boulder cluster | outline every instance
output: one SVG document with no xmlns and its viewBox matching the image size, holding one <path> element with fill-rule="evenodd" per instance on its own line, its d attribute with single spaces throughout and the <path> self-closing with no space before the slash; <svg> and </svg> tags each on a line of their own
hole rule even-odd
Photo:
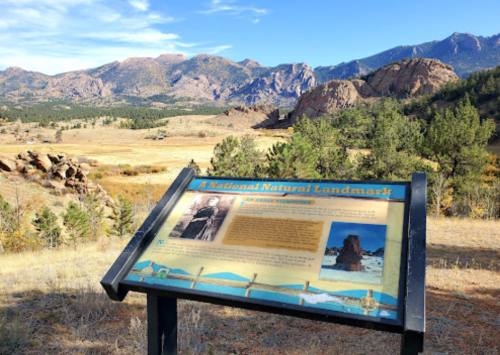
<svg viewBox="0 0 500 355">
<path fill-rule="evenodd" d="M 80 194 L 84 194 L 90 192 L 94 192 L 103 201 L 109 206 L 114 204 L 113 200 L 100 185 L 89 180 L 87 176 L 90 172 L 91 168 L 89 164 L 84 162 L 80 162 L 78 158 L 68 156 L 62 153 L 60 154 L 47 153 L 37 150 L 25 150 L 18 154 L 16 159 L 10 159 L 4 156 L 0 155 L 0 171 L 15 173 L 19 173 L 26 176 L 35 174 L 38 169 L 47 174 L 48 181 L 46 185 L 62 193 L 65 189 Z"/>
</svg>

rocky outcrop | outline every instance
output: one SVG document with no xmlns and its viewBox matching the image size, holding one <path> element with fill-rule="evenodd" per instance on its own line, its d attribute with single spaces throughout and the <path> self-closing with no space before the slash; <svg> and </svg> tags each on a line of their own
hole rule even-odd
<svg viewBox="0 0 500 355">
<path fill-rule="evenodd" d="M 304 115 L 309 118 L 315 118 L 332 113 L 337 110 L 354 106 L 361 100 L 372 97 L 380 97 L 392 94 L 401 96 L 412 95 L 419 93 L 436 93 L 446 82 L 458 80 L 458 76 L 453 72 L 453 68 L 435 59 L 418 59 L 414 58 L 391 64 L 384 67 L 367 76 L 365 80 L 358 79 L 352 80 L 332 80 L 307 91 L 300 96 L 292 114 L 291 125 Z"/>
<path fill-rule="evenodd" d="M 18 160 L 13 160 L 2 156 L 0 160 L 0 171 L 5 171 L 11 173 L 19 173 L 25 175 L 33 175 L 37 169 L 46 173 L 44 186 L 52 188 L 58 193 L 65 193 L 72 192 L 80 194 L 84 194 L 93 191 L 103 201 L 109 206 L 114 204 L 113 199 L 98 185 L 87 178 L 91 168 L 89 164 L 84 162 L 80 162 L 76 157 L 68 157 L 64 154 L 47 154 L 41 151 L 35 150 L 27 150 L 17 154 Z M 32 176 L 32 181 L 36 181 L 41 182 L 41 176 L 38 174 Z"/>
<path fill-rule="evenodd" d="M 292 115 L 292 123 L 295 123 L 296 120 L 304 115 L 310 118 L 316 118 L 332 112 L 338 109 L 355 106 L 359 96 L 355 86 L 350 81 L 340 80 L 332 80 L 307 91 L 302 95 L 299 98 Z"/>
<path fill-rule="evenodd" d="M 458 76 L 454 72 L 452 67 L 435 59 L 419 58 L 407 59 L 400 62 L 389 65 L 376 71 L 366 79 L 366 83 L 379 95 L 386 95 L 390 93 L 401 95 L 406 94 L 414 95 L 419 92 L 429 94 L 433 94 L 437 92 L 441 86 L 450 81 L 454 82 L 458 80 Z"/>
<path fill-rule="evenodd" d="M 279 109 L 273 105 L 267 104 L 262 105 L 256 105 L 248 107 L 244 105 L 229 109 L 224 112 L 224 115 L 229 116 L 244 114 L 251 114 L 253 113 L 262 114 L 271 119 L 279 119 Z"/>
<path fill-rule="evenodd" d="M 49 82 L 45 88 L 48 92 L 59 92 L 62 96 L 70 98 L 77 98 L 104 97 L 109 96 L 111 93 L 110 89 L 105 86 L 100 78 L 93 78 L 85 73 L 75 72 L 58 76 Z"/>
<path fill-rule="evenodd" d="M 349 235 L 343 242 L 343 246 L 339 254 L 336 259 L 336 268 L 348 271 L 362 271 L 361 261 L 363 258 L 363 250 L 361 247 L 361 243 L 358 235 Z"/>
<path fill-rule="evenodd" d="M 275 125 L 279 120 L 280 116 L 278 107 L 268 104 L 263 105 L 245 106 L 244 105 L 232 108 L 227 110 L 222 114 L 210 120 L 213 123 L 221 124 L 225 126 L 236 127 L 266 128 Z"/>
<path fill-rule="evenodd" d="M 249 84 L 243 87 L 233 94 L 229 99 L 240 100 L 243 98 L 247 105 L 253 105 L 259 103 L 277 103 L 286 106 L 295 103 L 297 99 L 302 93 L 316 85 L 316 81 L 314 75 L 314 70 L 306 63 L 293 63 L 280 65 L 267 71 Z"/>
</svg>

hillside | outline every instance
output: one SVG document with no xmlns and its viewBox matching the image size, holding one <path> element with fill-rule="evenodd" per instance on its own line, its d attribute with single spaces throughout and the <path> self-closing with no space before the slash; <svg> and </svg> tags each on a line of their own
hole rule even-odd
<svg viewBox="0 0 500 355">
<path fill-rule="evenodd" d="M 473 72 L 492 68 L 500 64 L 500 34 L 489 37 L 475 36 L 471 34 L 454 33 L 446 39 L 416 45 L 396 47 L 369 57 L 331 66 L 321 66 L 313 69 L 306 63 L 281 64 L 274 67 L 266 67 L 251 59 L 235 62 L 223 57 L 206 54 L 200 54 L 190 59 L 181 55 L 165 54 L 155 58 L 130 58 L 121 62 L 117 61 L 95 68 L 50 76 L 13 67 L 0 72 L 0 96 L 10 100 L 29 97 L 31 101 L 41 101 L 49 98 L 94 99 L 109 102 L 123 101 L 133 103 L 135 98 L 144 98 L 165 94 L 171 101 L 183 97 L 194 97 L 212 102 L 233 103 L 242 103 L 248 105 L 268 103 L 283 106 L 293 106 L 300 95 L 308 89 L 331 80 L 363 76 L 391 62 L 409 58 L 433 58 L 452 66 L 459 76 L 464 77 Z"/>
</svg>

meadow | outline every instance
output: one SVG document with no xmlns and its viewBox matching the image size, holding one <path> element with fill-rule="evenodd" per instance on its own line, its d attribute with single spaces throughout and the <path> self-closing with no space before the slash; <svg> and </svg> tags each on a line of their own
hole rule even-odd
<svg viewBox="0 0 500 355">
<path fill-rule="evenodd" d="M 104 237 L 96 242 L 20 254 L 0 255 L 0 355 L 71 354 L 146 354 L 147 339 L 146 298 L 143 294 L 132 293 L 121 303 L 111 302 L 98 283 L 126 244 L 128 238 Z M 425 354 L 499 355 L 500 350 L 500 222 L 451 218 L 441 219 L 430 218 L 428 222 L 427 297 L 427 333 Z M 60 152 L 97 161 L 90 174 L 101 173 L 98 182 L 114 195 L 125 191 L 130 196 L 148 184 L 153 187 L 156 195 L 161 195 L 184 166 L 193 158 L 204 171 L 210 164 L 214 146 L 230 134 L 238 136 L 248 133 L 255 135 L 259 149 L 266 149 L 289 133 L 285 131 L 277 134 L 259 130 L 214 125 L 207 116 L 185 116 L 181 118 L 171 118 L 165 127 L 172 136 L 159 140 L 145 139 L 158 131 L 121 129 L 98 122 L 94 127 L 64 130 L 62 142 L 26 144 L 34 135 L 53 140 L 55 131 L 28 124 L 19 126 L 20 135 L 10 134 L 17 124 L 9 124 L 7 134 L 0 134 L 0 153 L 13 156 L 26 149 L 38 149 L 50 152 Z M 379 332 L 182 300 L 179 304 L 179 354 L 232 354 L 265 355 L 398 354 L 400 337 L 394 334 Z M 53 196 L 39 186 L 22 182 L 20 184 L 27 199 L 37 195 L 59 214 L 70 197 Z M 14 186 L 9 178 L 1 177 L 0 194 L 12 199 Z M 141 166 L 160 167 L 155 174 L 144 174 Z M 122 174 L 128 168 L 141 173 Z M 201 138 L 199 132 L 210 132 Z"/>
</svg>

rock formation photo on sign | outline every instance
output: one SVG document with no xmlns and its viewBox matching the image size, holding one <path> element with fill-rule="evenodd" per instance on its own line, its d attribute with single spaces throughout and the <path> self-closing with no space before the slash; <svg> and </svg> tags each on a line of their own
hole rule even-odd
<svg viewBox="0 0 500 355">
<path fill-rule="evenodd" d="M 336 222 L 332 222 L 329 238 L 327 244 L 319 277 L 323 279 L 356 282 L 360 283 L 379 284 L 382 282 L 382 275 L 384 264 L 384 256 L 386 236 L 386 225 L 363 224 Z"/>
</svg>

